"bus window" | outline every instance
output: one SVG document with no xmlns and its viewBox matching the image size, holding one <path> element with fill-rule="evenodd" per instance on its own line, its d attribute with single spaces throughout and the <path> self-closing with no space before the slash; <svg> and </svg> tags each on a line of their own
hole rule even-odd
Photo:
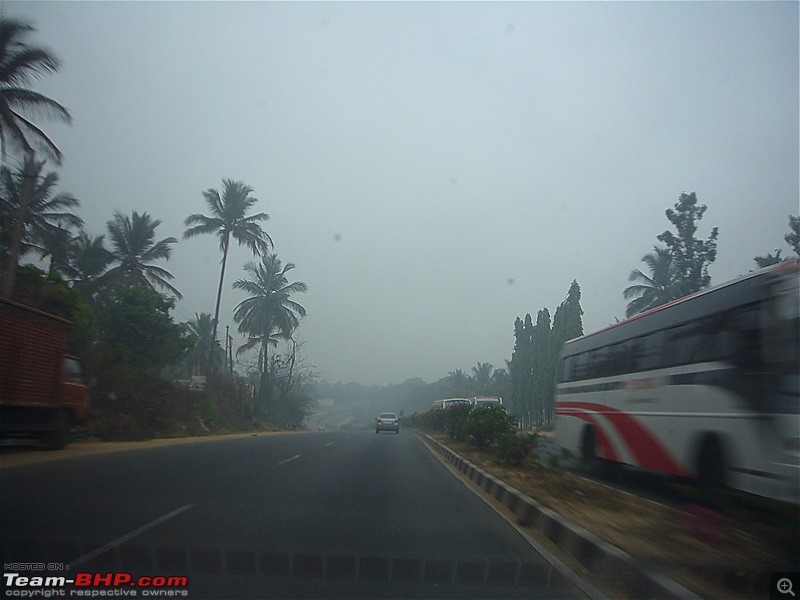
<svg viewBox="0 0 800 600">
<path fill-rule="evenodd" d="M 646 371 L 657 369 L 661 367 L 662 337 L 662 332 L 655 332 L 641 338 L 641 345 L 638 360 L 639 369 Z"/>
<path fill-rule="evenodd" d="M 567 382 L 573 380 L 572 373 L 572 367 L 574 363 L 574 356 L 566 356 L 561 362 L 561 367 L 558 378 L 559 382 Z"/>
<path fill-rule="evenodd" d="M 589 378 L 587 369 L 588 365 L 588 356 L 586 352 L 573 357 L 572 375 L 571 379 L 575 381 Z"/>
<path fill-rule="evenodd" d="M 601 348 L 592 351 L 589 355 L 589 370 L 588 377 L 593 379 L 606 376 L 607 374 L 604 368 L 606 364 L 606 353 L 605 349 Z"/>
<path fill-rule="evenodd" d="M 704 355 L 707 355 L 707 346 L 709 342 L 706 330 L 701 321 L 678 326 L 666 331 L 665 358 L 665 366 L 679 366 L 702 362 Z"/>
<path fill-rule="evenodd" d="M 796 376 L 800 362 L 800 301 L 798 297 L 797 281 L 792 285 L 775 286 L 769 300 L 764 303 L 762 314 L 762 326 L 765 338 L 771 341 L 764 345 L 762 354 L 766 366 L 771 370 L 789 373 Z"/>
<path fill-rule="evenodd" d="M 725 328 L 730 332 L 731 346 L 723 349 L 729 357 L 733 364 L 747 370 L 759 370 L 761 363 L 760 339 L 757 322 L 757 314 L 755 308 L 751 306 L 735 310 L 729 314 L 729 318 Z"/>
</svg>

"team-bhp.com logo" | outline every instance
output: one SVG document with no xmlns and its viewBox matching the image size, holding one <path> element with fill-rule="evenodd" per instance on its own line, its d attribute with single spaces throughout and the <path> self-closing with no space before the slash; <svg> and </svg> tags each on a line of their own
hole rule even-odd
<svg viewBox="0 0 800 600">
<path fill-rule="evenodd" d="M 41 576 L 16 573 L 3 573 L 5 597 L 18 598 L 87 597 L 188 597 L 188 578 L 184 576 L 143 576 L 135 577 L 129 572 L 79 572 L 73 574 L 68 578 L 64 576 Z"/>
</svg>

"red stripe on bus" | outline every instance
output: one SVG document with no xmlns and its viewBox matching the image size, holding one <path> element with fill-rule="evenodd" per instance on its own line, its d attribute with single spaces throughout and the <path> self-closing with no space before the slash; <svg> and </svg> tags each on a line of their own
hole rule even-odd
<svg viewBox="0 0 800 600">
<path fill-rule="evenodd" d="M 585 410 L 604 415 L 617 430 L 631 451 L 639 465 L 645 468 L 657 471 L 680 476 L 689 476 L 686 472 L 658 439 L 646 428 L 633 417 L 625 412 L 601 404 L 586 402 L 559 402 L 557 412 L 564 415 L 563 409 Z M 579 414 L 572 414 L 584 420 Z"/>
<path fill-rule="evenodd" d="M 617 462 L 619 458 L 610 439 L 600 424 L 592 415 L 575 411 L 556 411 L 558 414 L 574 416 L 578 418 L 594 425 L 598 443 L 604 457 Z"/>
</svg>

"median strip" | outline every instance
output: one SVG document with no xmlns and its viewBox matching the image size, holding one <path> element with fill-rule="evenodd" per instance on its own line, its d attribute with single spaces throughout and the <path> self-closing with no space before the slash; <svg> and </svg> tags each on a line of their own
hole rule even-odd
<svg viewBox="0 0 800 600">
<path fill-rule="evenodd" d="M 533 526 L 576 560 L 589 572 L 603 579 L 613 580 L 616 585 L 624 589 L 633 597 L 676 599 L 699 598 L 696 594 L 662 574 L 639 565 L 630 555 L 581 527 L 568 521 L 556 513 L 470 462 L 427 434 L 422 434 L 428 442 L 428 447 L 438 453 L 458 471 L 514 514 L 519 524 L 523 526 Z"/>
</svg>

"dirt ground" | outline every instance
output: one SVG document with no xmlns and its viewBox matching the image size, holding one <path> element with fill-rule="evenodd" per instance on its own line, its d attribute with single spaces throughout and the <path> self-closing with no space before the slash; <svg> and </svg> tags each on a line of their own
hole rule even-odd
<svg viewBox="0 0 800 600">
<path fill-rule="evenodd" d="M 33 464 L 46 461 L 61 460 L 83 456 L 180 444 L 188 444 L 216 440 L 280 434 L 281 432 L 262 431 L 223 435 L 213 435 L 197 437 L 162 438 L 143 441 L 121 442 L 112 442 L 92 440 L 73 442 L 63 449 L 58 451 L 50 451 L 42 449 L 35 441 L 26 442 L 22 441 L 0 447 L 0 469 L 21 465 Z"/>
<path fill-rule="evenodd" d="M 569 520 L 625 551 L 643 565 L 658 570 L 704 598 L 749 598 L 769 597 L 769 577 L 778 570 L 797 570 L 800 564 L 796 550 L 776 542 L 794 537 L 785 530 L 768 525 L 764 520 L 754 519 L 751 511 L 731 508 L 726 516 L 692 502 L 675 509 L 573 474 L 529 462 L 518 468 L 506 466 L 485 453 L 453 440 L 442 434 L 434 437 L 469 461 Z M 798 523 L 785 523 L 796 530 Z"/>
</svg>

